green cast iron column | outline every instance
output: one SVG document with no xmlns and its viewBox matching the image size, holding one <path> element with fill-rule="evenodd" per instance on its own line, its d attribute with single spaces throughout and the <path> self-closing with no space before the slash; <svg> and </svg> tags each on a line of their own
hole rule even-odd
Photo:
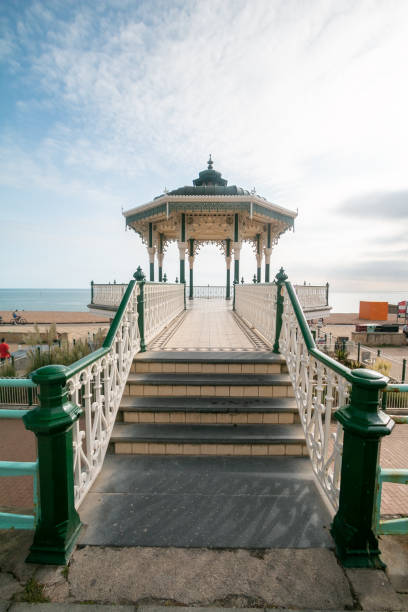
<svg viewBox="0 0 408 612">
<path fill-rule="evenodd" d="M 184 259 L 180 259 L 180 281 L 181 283 L 185 283 L 185 261 Z"/>
<path fill-rule="evenodd" d="M 75 545 L 81 526 L 80 519 L 74 505 L 73 442 L 72 430 L 74 422 L 78 419 L 82 411 L 78 406 L 68 400 L 66 383 L 68 367 L 59 365 L 49 365 L 41 368 L 32 373 L 32 380 L 40 386 L 40 404 L 23 417 L 26 428 L 34 433 L 37 438 L 39 471 L 39 487 L 40 515 L 29 554 L 26 561 L 30 563 L 65 565 Z"/>
<path fill-rule="evenodd" d="M 226 239 L 226 263 L 227 267 L 226 272 L 226 299 L 230 301 L 230 281 L 231 283 L 230 276 L 231 252 L 231 239 Z"/>
<path fill-rule="evenodd" d="M 257 273 L 256 277 L 257 279 L 257 283 L 261 283 L 261 268 L 260 264 L 261 262 L 260 243 L 260 234 L 256 234 L 257 258 Z"/>
<path fill-rule="evenodd" d="M 162 282 L 163 278 L 163 270 L 162 266 L 163 260 L 163 235 L 161 232 L 159 235 L 159 246 L 158 261 L 159 265 L 158 270 L 158 278 L 159 282 Z"/>
<path fill-rule="evenodd" d="M 189 256 L 190 274 L 189 278 L 190 282 L 189 293 L 189 299 L 192 300 L 193 298 L 193 276 L 194 254 L 194 239 L 189 239 L 188 243 L 189 249 Z"/>
<path fill-rule="evenodd" d="M 235 212 L 234 217 L 234 280 L 239 284 L 239 265 L 240 254 L 239 233 L 239 214 Z"/>
<path fill-rule="evenodd" d="M 282 267 L 278 273 L 275 278 L 276 283 L 277 287 L 277 295 L 276 318 L 276 323 L 275 340 L 273 348 L 273 352 L 278 354 L 280 353 L 279 346 L 279 341 L 282 325 L 282 321 L 283 307 L 284 299 L 282 290 L 285 282 L 288 278 Z"/>
<path fill-rule="evenodd" d="M 234 280 L 237 284 L 239 281 L 239 258 L 237 261 L 234 257 Z"/>
<path fill-rule="evenodd" d="M 268 223 L 267 228 L 267 246 L 265 250 L 265 283 L 269 283 L 270 281 L 270 267 L 271 245 L 271 225 L 272 224 Z"/>
<path fill-rule="evenodd" d="M 391 433 L 394 423 L 389 416 L 379 409 L 379 391 L 386 386 L 388 379 L 380 373 L 364 369 L 355 369 L 351 374 L 353 381 L 349 405 L 342 407 L 333 414 L 344 427 L 344 435 L 339 508 L 331 527 L 331 532 L 335 541 L 337 554 L 343 565 L 349 567 L 381 568 L 385 566 L 379 558 L 380 552 L 377 539 L 373 530 L 373 524 L 376 496 L 376 481 L 381 437 Z"/>
<path fill-rule="evenodd" d="M 149 222 L 149 234 L 148 241 L 149 263 L 149 279 L 152 283 L 154 280 L 154 258 L 153 237 L 153 226 L 152 222 Z"/>
<path fill-rule="evenodd" d="M 140 266 L 138 266 L 136 273 L 133 275 L 136 281 L 138 282 L 140 291 L 137 297 L 138 324 L 139 329 L 140 341 L 140 352 L 146 352 L 146 347 L 144 337 L 144 295 L 145 277 L 142 270 Z"/>
<path fill-rule="evenodd" d="M 186 243 L 185 245 L 186 234 L 185 213 L 181 213 L 181 242 L 183 246 L 181 248 L 179 242 L 180 260 L 180 282 L 185 284 L 185 257 Z"/>
<path fill-rule="evenodd" d="M 93 304 L 94 296 L 94 281 L 91 281 L 91 304 Z"/>
</svg>

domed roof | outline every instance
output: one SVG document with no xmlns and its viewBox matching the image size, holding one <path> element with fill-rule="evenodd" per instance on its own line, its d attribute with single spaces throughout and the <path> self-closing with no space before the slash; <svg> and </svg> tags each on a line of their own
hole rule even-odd
<svg viewBox="0 0 408 612">
<path fill-rule="evenodd" d="M 178 188 L 168 192 L 167 195 L 182 195 L 187 196 L 212 195 L 251 195 L 249 191 L 235 185 L 228 186 L 228 181 L 222 177 L 221 173 L 213 169 L 213 161 L 210 154 L 208 162 L 208 168 L 200 172 L 198 178 L 193 181 L 193 186 L 186 186 Z"/>
</svg>

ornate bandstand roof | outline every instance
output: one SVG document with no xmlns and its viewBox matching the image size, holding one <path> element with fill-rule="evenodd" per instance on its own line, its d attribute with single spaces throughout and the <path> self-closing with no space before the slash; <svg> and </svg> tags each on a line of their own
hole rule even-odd
<svg viewBox="0 0 408 612">
<path fill-rule="evenodd" d="M 185 222 L 186 239 L 192 238 L 199 242 L 222 241 L 227 239 L 236 240 L 236 215 L 238 215 L 239 231 L 239 240 L 253 241 L 268 235 L 268 242 L 276 243 L 280 235 L 293 226 L 297 213 L 270 202 L 256 193 L 255 190 L 249 191 L 235 185 L 228 186 L 228 181 L 217 171 L 213 167 L 213 162 L 210 155 L 207 169 L 201 171 L 191 186 L 184 186 L 162 194 L 147 203 L 125 211 L 126 225 L 138 233 L 147 244 L 149 232 L 153 230 L 156 244 L 158 236 L 162 236 L 162 241 L 180 240 L 180 229 L 182 214 Z"/>
</svg>

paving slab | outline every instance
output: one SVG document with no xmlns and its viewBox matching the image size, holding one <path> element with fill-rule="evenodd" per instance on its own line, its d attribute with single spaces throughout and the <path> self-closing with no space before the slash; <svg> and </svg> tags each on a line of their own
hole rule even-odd
<svg viewBox="0 0 408 612">
<path fill-rule="evenodd" d="M 135 612 L 135 606 L 131 605 L 104 605 L 86 603 L 85 607 L 84 604 L 64 603 L 16 603 L 11 606 L 8 612 L 30 612 L 28 611 L 37 612 Z"/>
<path fill-rule="evenodd" d="M 331 517 L 320 496 L 307 458 L 275 457 L 266 458 L 226 457 L 161 457 L 117 456 L 109 455 L 106 459 L 101 473 L 80 509 L 81 519 L 87 526 L 80 538 L 83 545 L 118 546 L 171 546 L 201 548 L 303 548 L 334 547 L 329 531 Z"/>
<path fill-rule="evenodd" d="M 348 582 L 332 551 L 325 549 L 287 550 L 257 552 L 240 550 L 234 551 L 220 551 L 181 549 L 86 547 L 75 552 L 70 567 L 69 579 L 71 596 L 77 601 L 88 599 L 103 602 L 119 602 L 146 603 L 146 598 L 164 600 L 177 604 L 212 605 L 228 607 L 232 597 L 240 597 L 242 602 L 239 607 L 281 607 L 309 609 L 350 609 L 353 601 Z"/>
<path fill-rule="evenodd" d="M 394 590 L 385 572 L 381 570 L 367 569 L 345 569 L 346 573 L 353 590 L 356 595 L 362 609 L 373 611 L 395 611 L 404 609 L 404 605 L 402 601 Z"/>
<path fill-rule="evenodd" d="M 380 544 L 381 554 L 381 558 L 387 566 L 386 572 L 395 590 L 401 593 L 408 593 L 408 535 L 389 535 L 387 536 L 381 536 Z"/>
</svg>

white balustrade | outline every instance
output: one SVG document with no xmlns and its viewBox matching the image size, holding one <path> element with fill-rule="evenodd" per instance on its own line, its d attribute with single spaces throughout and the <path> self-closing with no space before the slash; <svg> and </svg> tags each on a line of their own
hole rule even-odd
<svg viewBox="0 0 408 612">
<path fill-rule="evenodd" d="M 235 285 L 235 311 L 250 327 L 254 328 L 266 339 L 269 344 L 273 345 L 275 340 L 277 287 L 275 284 L 268 284 L 238 285 Z"/>
<path fill-rule="evenodd" d="M 326 286 L 293 285 L 302 307 L 302 308 L 321 307 L 327 305 L 327 290 Z"/>
<path fill-rule="evenodd" d="M 350 391 L 350 383 L 340 374 L 323 361 L 319 360 L 309 353 L 293 307 L 286 288 L 284 288 L 284 308 L 280 341 L 280 350 L 286 360 L 290 378 L 294 389 L 298 410 L 314 472 L 333 507 L 337 510 L 339 497 L 343 439 L 343 430 L 340 423 L 332 423 L 333 412 L 338 408 L 347 404 Z"/>
<path fill-rule="evenodd" d="M 140 349 L 140 341 L 137 310 L 137 297 L 140 288 L 136 282 L 118 326 L 109 352 L 96 359 L 69 378 L 67 383 L 70 400 L 83 409 L 83 415 L 74 424 L 73 432 L 75 505 L 78 508 L 99 472 L 102 466 L 121 399 L 135 353 Z"/>
<path fill-rule="evenodd" d="M 100 306 L 110 306 L 116 308 L 118 307 L 127 288 L 127 284 L 93 284 L 93 293 L 92 304 Z"/>
<path fill-rule="evenodd" d="M 147 282 L 144 287 L 144 338 L 146 344 L 152 340 L 158 333 L 184 309 L 184 284 L 152 283 Z"/>
</svg>

